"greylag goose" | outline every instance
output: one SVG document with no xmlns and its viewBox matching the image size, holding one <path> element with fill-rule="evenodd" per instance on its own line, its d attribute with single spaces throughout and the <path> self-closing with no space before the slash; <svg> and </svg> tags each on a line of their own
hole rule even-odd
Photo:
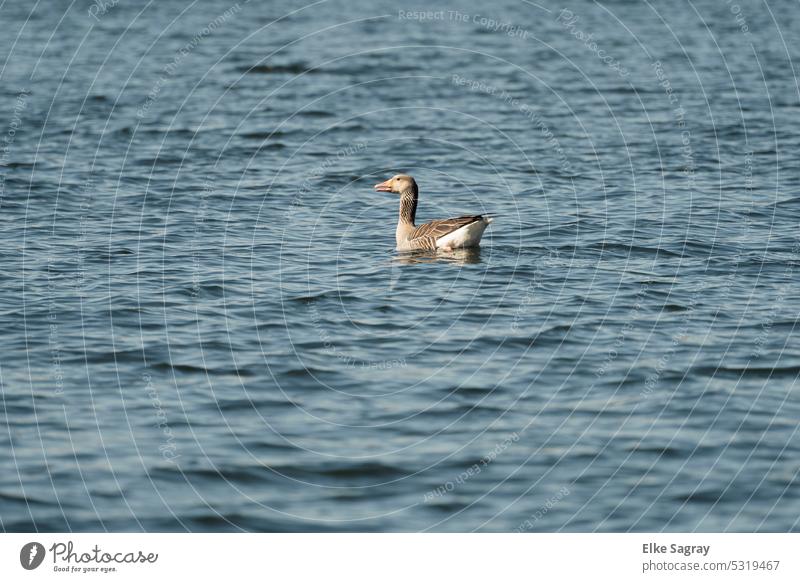
<svg viewBox="0 0 800 582">
<path fill-rule="evenodd" d="M 396 234 L 397 251 L 420 250 L 433 250 L 440 249 L 448 251 L 458 248 L 477 247 L 488 224 L 492 222 L 492 218 L 482 215 L 472 215 L 433 221 L 416 226 L 415 219 L 418 200 L 418 187 L 412 176 L 400 174 L 374 186 L 375 191 L 400 193 L 400 208 Z"/>
</svg>

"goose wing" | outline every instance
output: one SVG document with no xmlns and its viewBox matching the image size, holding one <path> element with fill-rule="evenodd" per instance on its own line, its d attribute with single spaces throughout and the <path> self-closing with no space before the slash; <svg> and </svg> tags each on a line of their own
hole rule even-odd
<svg viewBox="0 0 800 582">
<path fill-rule="evenodd" d="M 421 225 L 415 228 L 409 236 L 409 240 L 421 238 L 430 238 L 436 240 L 471 223 L 484 219 L 482 215 L 473 215 L 432 221 Z"/>
</svg>

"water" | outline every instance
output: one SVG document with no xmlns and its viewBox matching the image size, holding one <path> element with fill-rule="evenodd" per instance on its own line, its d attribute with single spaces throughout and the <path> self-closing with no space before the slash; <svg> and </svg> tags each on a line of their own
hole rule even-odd
<svg viewBox="0 0 800 582">
<path fill-rule="evenodd" d="M 740 6 L 708 0 L 673 6 L 612 2 L 538 5 L 514 0 L 491 6 L 474 1 L 424 8 L 441 11 L 425 20 L 391 2 L 140 3 L 8 3 L 2 5 L 2 211 L 0 321 L 3 336 L 0 516 L 3 530 L 226 531 L 797 531 L 800 345 L 796 342 L 800 201 L 795 155 L 799 143 L 798 12 L 790 2 Z M 419 220 L 482 212 L 497 214 L 479 251 L 444 256 L 400 255 L 393 250 L 398 199 L 370 188 L 400 170 L 414 175 L 421 187 Z"/>
</svg>

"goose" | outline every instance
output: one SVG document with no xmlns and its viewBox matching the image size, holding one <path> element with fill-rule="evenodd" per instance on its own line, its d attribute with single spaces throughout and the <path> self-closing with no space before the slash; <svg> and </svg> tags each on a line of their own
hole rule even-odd
<svg viewBox="0 0 800 582">
<path fill-rule="evenodd" d="M 374 186 L 375 191 L 396 193 L 400 195 L 400 205 L 399 218 L 396 231 L 396 251 L 425 250 L 438 250 L 451 251 L 457 248 L 478 247 L 485 228 L 494 220 L 485 215 L 473 215 L 432 221 L 416 226 L 415 219 L 418 200 L 418 187 L 413 177 L 403 174 L 398 174 L 387 180 Z"/>
</svg>

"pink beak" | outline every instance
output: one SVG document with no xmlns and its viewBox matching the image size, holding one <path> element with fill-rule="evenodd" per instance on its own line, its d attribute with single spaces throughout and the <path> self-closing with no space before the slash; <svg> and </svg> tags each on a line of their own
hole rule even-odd
<svg viewBox="0 0 800 582">
<path fill-rule="evenodd" d="M 392 190 L 390 183 L 391 179 L 390 179 L 375 185 L 374 188 L 376 191 L 385 192 L 391 192 Z"/>
</svg>

